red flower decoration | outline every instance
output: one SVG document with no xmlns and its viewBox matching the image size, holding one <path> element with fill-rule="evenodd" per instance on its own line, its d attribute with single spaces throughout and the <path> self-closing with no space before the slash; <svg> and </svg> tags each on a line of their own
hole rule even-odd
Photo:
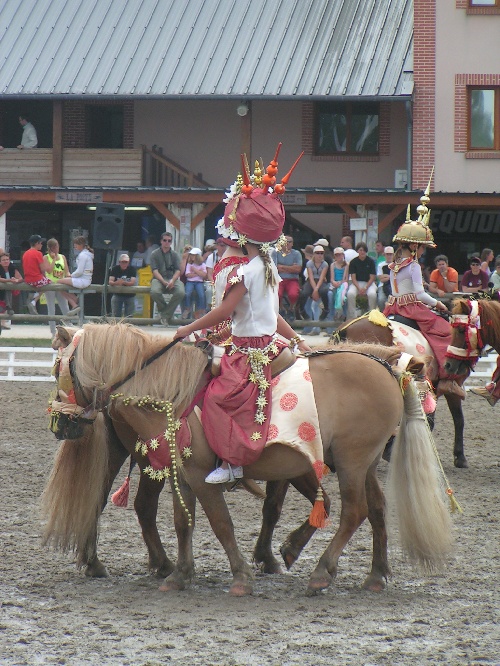
<svg viewBox="0 0 500 666">
<path fill-rule="evenodd" d="M 299 425 L 298 432 L 299 436 L 303 441 L 310 442 L 314 440 L 316 436 L 316 429 L 310 422 L 304 422 Z"/>
<path fill-rule="evenodd" d="M 280 381 L 281 375 L 277 375 L 277 376 L 271 379 L 271 387 L 276 387 Z"/>
<path fill-rule="evenodd" d="M 400 340 L 396 341 L 396 345 L 401 351 L 405 351 L 405 346 Z"/>
<path fill-rule="evenodd" d="M 296 407 L 298 402 L 298 398 L 296 394 L 292 393 L 285 393 L 280 400 L 280 406 L 283 411 L 292 411 Z"/>
<path fill-rule="evenodd" d="M 421 354 L 424 354 L 426 350 L 425 351 L 425 347 L 421 344 L 419 342 L 416 346 L 416 350 Z"/>
<path fill-rule="evenodd" d="M 279 430 L 277 426 L 274 424 L 270 424 L 268 431 L 268 441 L 273 441 L 277 439 L 279 434 Z"/>
<path fill-rule="evenodd" d="M 408 331 L 401 327 L 398 328 L 400 329 L 398 329 L 401 334 L 405 336 L 408 336 Z"/>
<path fill-rule="evenodd" d="M 303 376 L 304 380 L 311 382 L 311 377 L 310 372 L 311 371 L 308 370 L 304 371 Z"/>
</svg>

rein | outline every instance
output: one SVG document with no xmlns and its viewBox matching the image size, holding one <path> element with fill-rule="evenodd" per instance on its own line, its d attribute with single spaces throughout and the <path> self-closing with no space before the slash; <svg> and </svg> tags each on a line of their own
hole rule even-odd
<svg viewBox="0 0 500 666">
<path fill-rule="evenodd" d="M 457 347 L 449 344 L 445 357 L 461 360 L 468 360 L 472 365 L 476 364 L 484 345 L 481 334 L 482 327 L 478 301 L 468 300 L 470 311 L 468 315 L 457 314 L 451 316 L 451 326 L 456 329 L 464 327 L 465 343 L 465 348 Z"/>
</svg>

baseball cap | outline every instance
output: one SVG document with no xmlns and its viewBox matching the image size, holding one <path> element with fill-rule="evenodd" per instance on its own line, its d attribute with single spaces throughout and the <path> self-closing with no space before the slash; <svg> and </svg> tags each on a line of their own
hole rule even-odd
<svg viewBox="0 0 500 666">
<path fill-rule="evenodd" d="M 205 243 L 204 247 L 211 247 L 215 245 L 216 243 L 215 239 L 208 239 Z"/>
<path fill-rule="evenodd" d="M 202 255 L 202 251 L 200 248 L 194 247 L 189 250 L 189 254 L 194 255 Z"/>
<path fill-rule="evenodd" d="M 313 252 L 320 252 L 324 253 L 324 246 L 320 245 L 316 245 L 313 250 Z"/>
<path fill-rule="evenodd" d="M 32 235 L 29 239 L 29 243 L 32 245 L 37 243 L 42 242 L 42 243 L 46 241 L 46 238 L 44 238 L 39 235 L 35 234 L 36 235 Z"/>
<path fill-rule="evenodd" d="M 394 248 L 391 246 L 386 246 L 384 249 L 384 253 L 394 253 Z"/>
<path fill-rule="evenodd" d="M 343 248 L 339 246 L 339 247 L 334 248 L 333 252 L 334 256 L 336 254 L 345 254 L 344 248 Z"/>
<path fill-rule="evenodd" d="M 327 239 L 321 238 L 320 239 L 316 241 L 315 246 L 320 245 L 324 247 L 328 247 L 329 245 L 329 243 Z"/>
<path fill-rule="evenodd" d="M 130 261 L 129 255 L 125 253 L 124 253 L 120 255 L 118 260 L 121 262 L 122 261 Z"/>
</svg>

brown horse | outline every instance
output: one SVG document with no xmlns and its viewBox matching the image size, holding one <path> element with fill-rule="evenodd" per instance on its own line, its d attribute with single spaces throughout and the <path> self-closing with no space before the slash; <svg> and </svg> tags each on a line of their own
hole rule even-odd
<svg viewBox="0 0 500 666">
<path fill-rule="evenodd" d="M 384 326 L 373 323 L 367 316 L 347 323 L 337 330 L 332 336 L 331 341 L 368 342 L 377 343 L 387 346 L 393 347 L 396 342 L 393 330 L 390 326 Z M 445 394 L 445 398 L 454 423 L 454 443 L 453 447 L 454 465 L 458 468 L 467 468 L 468 464 L 464 451 L 464 418 L 461 398 L 454 394 Z M 429 379 L 435 387 L 438 380 L 436 363 L 433 358 L 434 363 L 428 366 Z M 427 414 L 431 430 L 434 426 L 434 414 Z M 408 352 L 418 354 L 418 351 L 409 349 Z"/>
<path fill-rule="evenodd" d="M 450 375 L 467 376 L 474 367 L 483 349 L 488 345 L 500 354 L 500 302 L 496 300 L 490 300 L 491 295 L 487 291 L 487 295 L 482 299 L 455 299 L 452 314 L 452 336 L 451 343 L 448 349 L 445 369 Z M 497 299 L 499 292 L 494 292 Z"/>
<path fill-rule="evenodd" d="M 373 529 L 372 568 L 363 586 L 371 591 L 383 589 L 389 572 L 384 497 L 376 476 L 376 468 L 388 439 L 397 430 L 389 476 L 389 484 L 396 511 L 402 545 L 412 558 L 430 567 L 443 560 L 451 546 L 449 515 L 438 488 L 432 441 L 413 382 L 410 378 L 403 398 L 399 384 L 387 364 L 351 346 L 310 357 L 309 371 L 315 394 L 326 463 L 335 466 L 339 482 L 342 506 L 339 528 L 311 576 L 308 589 L 312 593 L 328 587 L 336 573 L 340 554 L 352 535 L 367 516 Z M 194 412 L 186 416 L 192 443 L 181 454 L 175 448 L 175 433 L 180 423 L 177 419 L 197 393 L 208 362 L 204 353 L 196 347 L 178 344 L 143 370 L 143 363 L 165 345 L 165 339 L 152 337 L 129 325 L 87 324 L 72 362 L 75 381 L 80 387 L 83 405 L 91 402 L 96 389 L 100 391 L 119 440 L 128 451 L 135 451 L 137 441 L 152 443 L 164 435 L 172 455 L 168 469 L 173 483 L 174 518 L 179 545 L 179 553 L 175 570 L 167 577 L 163 590 L 184 589 L 194 570 L 191 544 L 196 497 L 200 501 L 214 532 L 226 551 L 233 576 L 230 592 L 236 596 L 252 592 L 252 572 L 238 548 L 222 488 L 203 482 L 216 461 Z M 245 477 L 264 480 L 291 479 L 311 471 L 310 461 L 297 451 L 281 444 L 274 444 L 266 448 L 258 461 L 244 468 Z M 400 356 L 398 351 L 377 347 L 376 352 L 394 362 Z M 151 447 L 139 461 L 142 471 L 151 471 L 150 458 L 153 454 Z M 127 378 L 119 392 L 105 393 Z"/>
</svg>

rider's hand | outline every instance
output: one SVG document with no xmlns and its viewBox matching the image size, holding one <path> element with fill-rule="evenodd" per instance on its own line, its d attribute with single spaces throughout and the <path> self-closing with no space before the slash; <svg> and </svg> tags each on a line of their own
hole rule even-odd
<svg viewBox="0 0 500 666">
<path fill-rule="evenodd" d="M 182 326 L 178 328 L 175 334 L 173 339 L 177 339 L 180 338 L 182 339 L 189 336 L 191 333 L 191 331 L 188 325 L 184 326 Z"/>
<path fill-rule="evenodd" d="M 436 310 L 443 312 L 448 312 L 448 309 L 444 303 L 440 301 L 438 301 L 435 306 Z"/>
</svg>

